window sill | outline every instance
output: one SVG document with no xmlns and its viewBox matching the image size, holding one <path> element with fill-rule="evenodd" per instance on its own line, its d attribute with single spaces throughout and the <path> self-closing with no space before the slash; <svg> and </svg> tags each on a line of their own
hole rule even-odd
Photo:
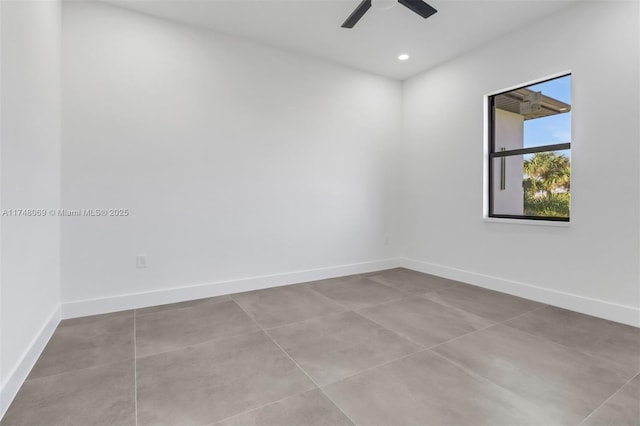
<svg viewBox="0 0 640 426">
<path fill-rule="evenodd" d="M 499 223 L 515 225 L 531 225 L 536 226 L 559 227 L 570 227 L 570 222 L 560 221 L 539 220 L 521 219 L 500 218 L 488 217 L 484 217 L 483 220 L 490 223 Z"/>
</svg>

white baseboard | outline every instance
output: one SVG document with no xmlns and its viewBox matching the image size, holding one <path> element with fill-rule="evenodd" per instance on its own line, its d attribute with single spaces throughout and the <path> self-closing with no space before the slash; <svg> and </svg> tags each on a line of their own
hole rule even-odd
<svg viewBox="0 0 640 426">
<path fill-rule="evenodd" d="M 148 292 L 128 294 L 104 298 L 63 302 L 62 307 L 62 317 L 65 319 L 146 307 L 242 292 L 305 282 L 349 275 L 373 272 L 400 266 L 401 258 L 391 258 L 381 260 L 308 270 L 246 278 L 234 280 L 199 284 L 190 286 L 171 288 Z"/>
<path fill-rule="evenodd" d="M 49 317 L 43 326 L 34 338 L 29 346 L 22 356 L 19 362 L 7 376 L 1 385 L 0 390 L 0 420 L 3 416 L 24 382 L 53 334 L 61 319 L 61 310 L 59 305 Z"/>
<path fill-rule="evenodd" d="M 506 293 L 547 304 L 614 321 L 640 327 L 640 309 L 633 306 L 623 305 L 533 285 L 417 260 L 405 258 L 391 258 L 382 260 L 286 273 L 261 276 L 181 287 L 95 299 L 64 302 L 62 306 L 62 319 L 72 318 L 146 307 L 248 291 L 356 274 L 372 272 L 398 267 L 402 267 L 439 276 Z"/>
<path fill-rule="evenodd" d="M 400 262 L 400 266 L 417 271 L 436 275 L 513 295 L 547 304 L 633 326 L 640 327 L 640 308 L 632 306 L 618 304 L 565 292 L 559 291 L 495 277 L 412 259 L 405 258 Z"/>
</svg>

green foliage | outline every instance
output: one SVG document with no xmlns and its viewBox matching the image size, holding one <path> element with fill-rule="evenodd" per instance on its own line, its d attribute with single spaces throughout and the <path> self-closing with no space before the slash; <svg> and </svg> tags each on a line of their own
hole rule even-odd
<svg viewBox="0 0 640 426">
<path fill-rule="evenodd" d="M 562 154 L 554 152 L 535 153 L 530 159 L 524 161 L 524 170 L 525 178 L 523 182 L 524 192 L 524 214 L 532 216 L 569 217 L 570 209 L 570 159 Z"/>
<path fill-rule="evenodd" d="M 570 193 L 553 193 L 548 196 L 542 197 L 532 197 L 529 192 L 525 192 L 524 205 L 524 214 L 530 216 L 561 217 L 569 217 L 570 211 Z"/>
</svg>

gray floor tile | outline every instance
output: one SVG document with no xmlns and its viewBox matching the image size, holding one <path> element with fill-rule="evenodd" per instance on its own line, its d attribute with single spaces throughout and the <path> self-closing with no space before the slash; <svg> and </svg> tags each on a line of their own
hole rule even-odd
<svg viewBox="0 0 640 426">
<path fill-rule="evenodd" d="M 340 312 L 346 309 L 303 285 L 292 285 L 235 294 L 232 296 L 237 303 L 252 316 L 262 327 L 267 328 L 275 327 L 316 317 Z"/>
<path fill-rule="evenodd" d="M 316 389 L 283 400 L 259 409 L 240 415 L 219 423 L 220 426 L 282 426 L 286 425 L 299 426 L 345 426 L 354 424 L 320 391 Z"/>
<path fill-rule="evenodd" d="M 362 315 L 403 336 L 418 344 L 428 347 L 450 340 L 454 338 L 489 326 L 492 322 L 476 316 L 468 312 L 450 308 L 420 297 L 412 297 L 363 309 L 357 312 Z"/>
<path fill-rule="evenodd" d="M 449 306 L 465 310 L 479 316 L 496 322 L 500 322 L 540 307 L 545 306 L 537 302 L 498 292 L 470 285 L 461 284 L 449 289 L 440 291 L 430 292 L 423 296 L 433 301 Z"/>
<path fill-rule="evenodd" d="M 359 425 L 440 425 L 493 425 L 552 424 L 551 419 L 541 417 L 544 413 L 524 399 L 489 382 L 471 375 L 458 367 L 430 352 L 425 351 L 371 370 L 323 388 L 340 409 Z"/>
<path fill-rule="evenodd" d="M 260 329 L 251 319 L 234 301 L 230 300 L 221 302 L 214 300 L 207 303 L 199 303 L 180 308 L 163 310 L 136 316 L 136 344 L 137 356 L 141 357 L 156 353 L 168 351 L 218 338 L 256 331 Z"/>
<path fill-rule="evenodd" d="M 626 384 L 623 388 L 585 420 L 581 425 L 596 426 L 640 426 L 640 375 L 634 378 L 630 383 Z"/>
<path fill-rule="evenodd" d="M 36 378 L 109 363 L 130 359 L 134 358 L 134 334 L 133 311 L 116 313 L 64 320 L 60 323 L 33 369 L 29 378 Z"/>
<path fill-rule="evenodd" d="M 145 308 L 137 309 L 136 312 L 137 315 L 141 315 L 163 311 L 167 310 L 191 307 L 197 306 L 201 304 L 207 304 L 224 302 L 232 300 L 230 296 L 226 295 L 220 296 L 193 300 L 175 303 L 153 306 Z"/>
<path fill-rule="evenodd" d="M 138 411 L 138 425 L 206 425 L 277 400 L 314 388 L 313 383 L 262 331 L 228 338 L 224 338 L 194 346 L 137 359 Z"/>
<path fill-rule="evenodd" d="M 269 330 L 269 333 L 282 347 L 320 386 L 343 378 L 379 364 L 411 353 L 419 349 L 419 347 L 390 331 L 353 312 L 347 312 L 341 314 L 307 321 Z"/>
<path fill-rule="evenodd" d="M 498 325 L 460 338 L 437 347 L 434 351 L 534 403 L 560 423 L 577 423 L 588 415 L 632 376 L 618 364 L 592 357 L 583 353 L 504 325 Z"/>
<path fill-rule="evenodd" d="M 210 425 L 214 424 L 305 425 L 394 425 L 564 424 L 640 426 L 640 329 L 544 305 L 512 296 L 403 269 L 392 270 L 147 308 L 62 321 L 0 424 L 40 426 L 135 425 L 135 378 L 138 386 L 138 421 L 140 425 Z M 329 393 L 330 400 L 317 388 L 307 374 Z M 267 331 L 260 331 L 256 318 Z"/>
<path fill-rule="evenodd" d="M 367 274 L 367 278 L 372 280 L 395 288 L 408 293 L 415 294 L 421 294 L 437 290 L 443 290 L 459 284 L 458 282 L 434 275 L 426 274 L 402 268 L 397 268 L 384 271 L 377 273 Z"/>
<path fill-rule="evenodd" d="M 56 425 L 75 426 L 103 425 L 107 426 L 126 425 L 135 425 L 134 378 L 134 360 L 115 363 L 80 369 L 57 375 L 28 380 L 24 384 L 0 424 L 4 426 L 51 426 Z"/>
<path fill-rule="evenodd" d="M 640 371 L 640 329 L 563 309 L 549 306 L 524 315 L 507 322 L 505 324 L 523 331 L 537 335 L 590 354 L 622 364 L 638 372 Z"/>
<path fill-rule="evenodd" d="M 356 277 L 338 278 L 318 281 L 307 284 L 312 289 L 350 309 L 358 309 L 405 297 L 406 294 L 388 286 L 376 282 L 364 277 L 354 276 Z"/>
</svg>

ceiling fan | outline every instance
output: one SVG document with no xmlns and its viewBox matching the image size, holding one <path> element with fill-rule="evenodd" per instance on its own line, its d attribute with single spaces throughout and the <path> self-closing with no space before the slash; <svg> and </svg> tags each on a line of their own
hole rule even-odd
<svg viewBox="0 0 640 426">
<path fill-rule="evenodd" d="M 436 13 L 437 10 L 422 0 L 397 0 L 397 2 L 408 8 L 425 19 Z M 352 28 L 372 6 L 372 0 L 362 0 L 362 1 L 342 25 L 343 28 Z M 373 0 L 375 2 L 390 4 L 390 0 Z M 395 4 L 394 0 L 391 4 Z"/>
</svg>

